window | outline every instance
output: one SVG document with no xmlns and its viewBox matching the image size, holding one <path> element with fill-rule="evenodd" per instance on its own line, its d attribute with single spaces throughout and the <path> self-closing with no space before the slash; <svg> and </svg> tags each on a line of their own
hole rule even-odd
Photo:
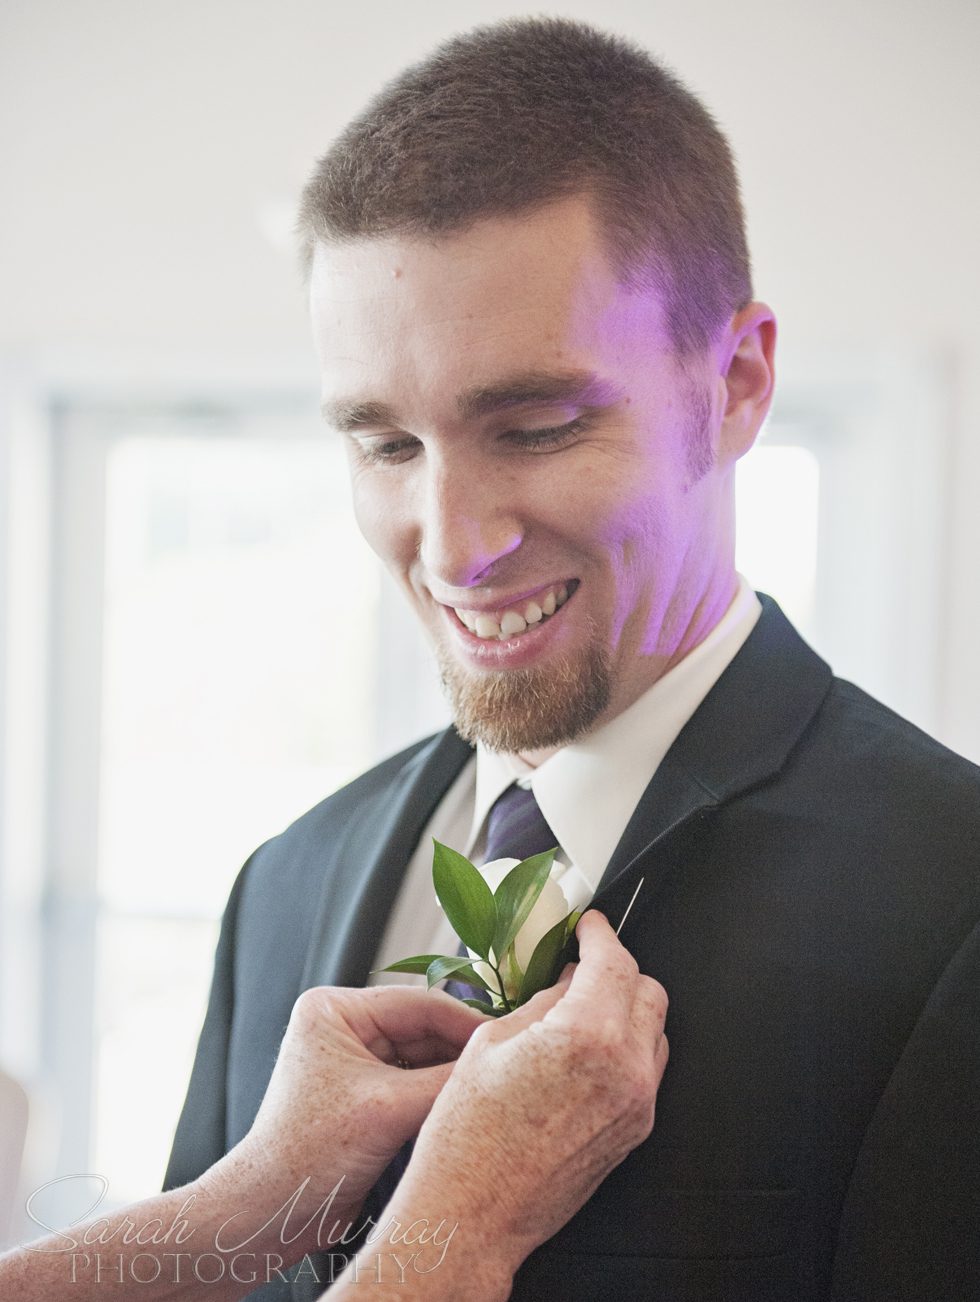
<svg viewBox="0 0 980 1302">
<path fill-rule="evenodd" d="M 80 1165 L 109 1177 L 111 1202 L 143 1196 L 162 1175 L 203 1012 L 220 912 L 236 872 L 254 847 L 367 766 L 375 757 L 380 585 L 374 557 L 359 542 L 348 499 L 343 449 L 312 416 L 286 401 L 200 409 L 65 407 L 60 416 L 62 522 L 61 646 L 80 649 L 62 666 L 57 745 L 69 762 L 93 765 L 85 786 L 95 809 L 84 811 L 56 869 L 63 922 L 72 917 L 71 961 L 59 965 L 60 1007 L 92 998 L 90 1065 L 76 1042 L 70 1071 Z M 85 1120 L 91 1124 L 87 1161 L 81 1148 Z"/>
<path fill-rule="evenodd" d="M 806 637 L 815 632 L 820 475 L 818 458 L 809 448 L 791 444 L 774 444 L 763 440 L 738 467 L 736 486 L 736 517 L 738 525 L 737 567 L 757 589 L 777 595 L 782 609 Z"/>
</svg>

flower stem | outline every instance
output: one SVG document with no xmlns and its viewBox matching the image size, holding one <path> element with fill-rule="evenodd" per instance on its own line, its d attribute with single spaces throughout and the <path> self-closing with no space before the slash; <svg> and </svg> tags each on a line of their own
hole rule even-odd
<svg viewBox="0 0 980 1302">
<path fill-rule="evenodd" d="M 496 977 L 499 987 L 497 992 L 503 1002 L 505 1013 L 509 1013 L 514 1010 L 506 994 L 505 982 L 497 965 L 488 959 L 488 963 Z"/>
</svg>

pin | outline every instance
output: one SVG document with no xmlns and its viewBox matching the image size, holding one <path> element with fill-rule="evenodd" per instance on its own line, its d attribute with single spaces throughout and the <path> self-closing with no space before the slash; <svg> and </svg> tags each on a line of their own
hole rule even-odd
<svg viewBox="0 0 980 1302">
<path fill-rule="evenodd" d="M 641 888 L 646 878 L 641 878 L 638 883 L 631 899 L 616 930 L 616 936 L 618 937 L 638 895 Z"/>
</svg>

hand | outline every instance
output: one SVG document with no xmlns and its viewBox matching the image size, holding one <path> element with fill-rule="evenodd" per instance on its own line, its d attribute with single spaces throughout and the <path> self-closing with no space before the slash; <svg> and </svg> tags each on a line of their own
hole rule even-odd
<svg viewBox="0 0 980 1302">
<path fill-rule="evenodd" d="M 243 1277 L 233 1268 L 214 1274 L 216 1251 L 228 1261 L 288 1263 L 317 1248 L 318 1208 L 341 1178 L 345 1178 L 326 1230 L 356 1214 L 365 1193 L 406 1138 L 415 1132 L 452 1068 L 452 1062 L 484 1017 L 443 993 L 395 988 L 362 991 L 322 988 L 306 991 L 295 1005 L 270 1084 L 252 1129 L 241 1143 L 194 1182 L 13 1252 L 0 1261 L 0 1292 L 33 1302 L 70 1292 L 82 1302 L 108 1296 L 153 1299 L 204 1295 L 217 1301 L 241 1296 Z M 182 1284 L 176 1288 L 175 1263 L 151 1276 L 136 1273 L 136 1259 L 152 1255 L 148 1228 L 174 1223 L 189 1231 Z M 119 1269 L 107 1277 L 92 1244 L 113 1241 Z M 312 1187 L 290 1214 L 292 1226 L 284 1225 L 281 1209 L 309 1176 Z M 204 1273 L 197 1274 L 195 1252 L 205 1253 Z M 294 1227 L 313 1217 L 312 1228 L 301 1234 Z"/>
<path fill-rule="evenodd" d="M 388 1210 L 390 1215 L 444 1215 L 458 1224 L 461 1240 L 475 1246 L 475 1257 L 502 1262 L 512 1274 L 533 1248 L 552 1236 L 581 1207 L 603 1179 L 653 1128 L 656 1093 L 667 1062 L 668 1048 L 664 1030 L 668 998 L 659 982 L 642 975 L 601 914 L 591 910 L 579 921 L 580 962 L 556 985 L 507 1017 L 481 1025 L 472 1036 L 422 1128 L 410 1164 Z"/>
<path fill-rule="evenodd" d="M 296 1002 L 270 1083 L 250 1132 L 234 1152 L 236 1180 L 244 1168 L 252 1185 L 262 1183 L 264 1205 L 280 1205 L 310 1176 L 310 1188 L 293 1220 L 299 1223 L 314 1210 L 342 1176 L 344 1181 L 331 1215 L 355 1216 L 367 1192 L 405 1141 L 416 1133 L 451 1071 L 453 1063 L 475 1029 L 488 1019 L 443 992 L 392 987 L 363 990 L 319 987 L 305 991 Z"/>
</svg>

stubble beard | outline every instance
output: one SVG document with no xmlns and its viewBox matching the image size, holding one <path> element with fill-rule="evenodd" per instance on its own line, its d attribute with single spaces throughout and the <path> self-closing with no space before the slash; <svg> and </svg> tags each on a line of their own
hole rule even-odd
<svg viewBox="0 0 980 1302">
<path fill-rule="evenodd" d="M 517 753 L 564 745 L 589 731 L 607 708 L 612 694 L 612 668 L 609 653 L 599 640 L 592 638 L 580 653 L 557 656 L 545 666 L 501 671 L 477 671 L 462 667 L 442 645 L 438 650 L 441 678 L 452 709 L 456 729 L 465 740 L 481 743 L 492 751 Z"/>
</svg>

